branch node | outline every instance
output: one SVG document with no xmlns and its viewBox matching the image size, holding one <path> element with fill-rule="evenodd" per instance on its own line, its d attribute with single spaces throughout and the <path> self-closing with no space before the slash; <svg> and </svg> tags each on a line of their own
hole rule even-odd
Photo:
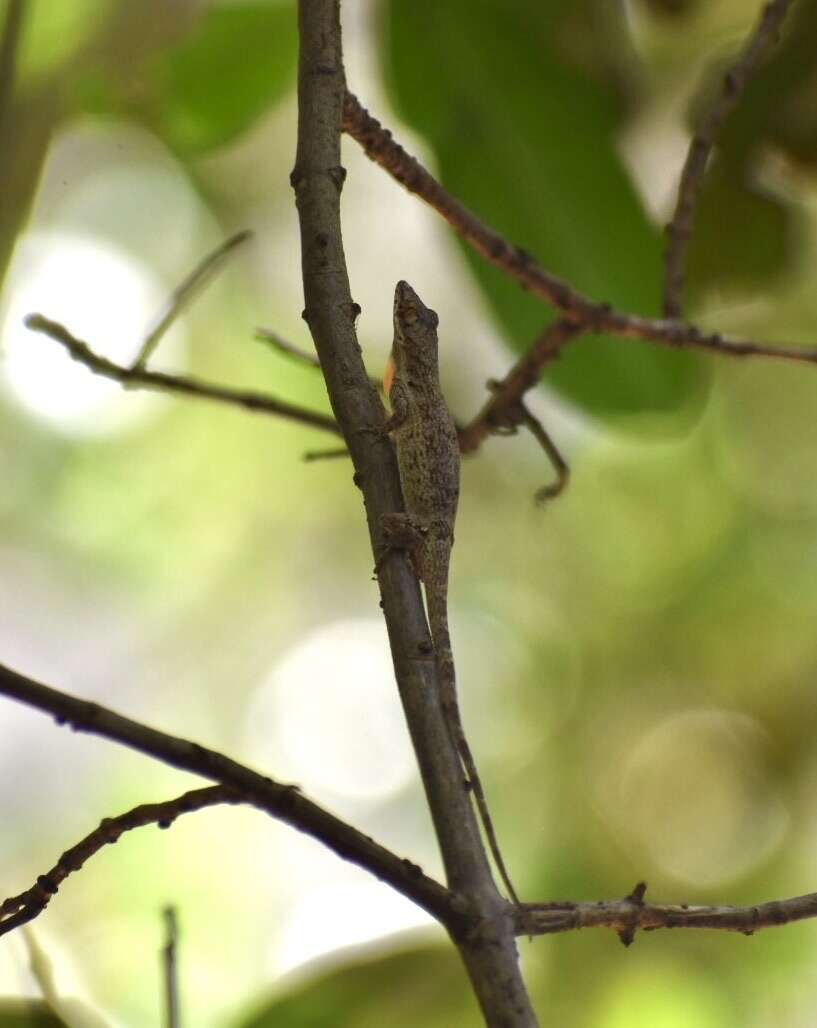
<svg viewBox="0 0 817 1028">
<path fill-rule="evenodd" d="M 639 881 L 630 894 L 624 898 L 624 903 L 630 905 L 632 909 L 630 923 L 617 930 L 620 941 L 625 947 L 629 947 L 634 942 L 640 919 L 640 910 L 644 905 L 644 897 L 647 887 L 646 882 Z"/>
<path fill-rule="evenodd" d="M 328 174 L 339 194 L 342 190 L 347 174 L 345 167 L 338 165 L 328 169 Z"/>
<path fill-rule="evenodd" d="M 644 906 L 644 898 L 647 888 L 647 883 L 643 881 L 639 881 L 629 895 L 625 899 L 637 906 Z"/>
</svg>

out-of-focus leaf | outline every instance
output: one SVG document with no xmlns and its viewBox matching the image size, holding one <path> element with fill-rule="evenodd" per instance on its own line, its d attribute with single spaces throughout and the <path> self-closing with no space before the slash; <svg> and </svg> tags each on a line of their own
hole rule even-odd
<svg viewBox="0 0 817 1028">
<path fill-rule="evenodd" d="M 791 207 L 745 178 L 738 167 L 727 168 L 721 160 L 711 163 L 699 201 L 688 256 L 688 289 L 690 309 L 694 309 L 696 298 L 719 288 L 727 290 L 754 290 L 773 287 L 776 279 L 790 269 L 797 238 L 797 222 Z"/>
<path fill-rule="evenodd" d="M 689 280 L 692 299 L 716 288 L 752 290 L 769 286 L 790 270 L 799 248 L 796 211 L 786 196 L 758 187 L 758 168 L 771 149 L 788 154 L 796 163 L 817 163 L 817 72 L 814 61 L 814 41 L 817 37 L 817 7 L 812 4 L 795 5 L 784 26 L 783 38 L 764 66 L 756 71 L 739 103 L 721 130 L 714 160 L 708 172 L 697 211 L 689 261 Z M 720 87 L 726 64 L 721 60 L 706 76 L 692 108 L 691 125 L 696 124 Z"/>
<path fill-rule="evenodd" d="M 44 998 L 48 1010 L 53 1012 L 51 1016 L 62 1018 L 46 1024 L 64 1024 L 71 1028 L 111 1028 L 104 1018 L 81 1000 L 74 997 L 62 995 L 56 983 L 53 965 L 50 955 L 40 942 L 39 938 L 31 928 L 27 926 L 22 929 L 22 936 L 28 952 L 30 970 Z"/>
<path fill-rule="evenodd" d="M 56 68 L 98 34 L 100 25 L 104 24 L 112 5 L 111 0 L 47 0 L 46 4 L 39 2 L 28 3 L 25 10 L 17 71 L 17 88 L 27 89 L 32 83 Z"/>
<path fill-rule="evenodd" d="M 662 238 L 650 222 L 618 155 L 616 136 L 622 118 L 613 75 L 606 73 L 598 33 L 594 36 L 594 4 L 561 2 L 509 7 L 498 0 L 415 0 L 410 4 L 392 0 L 389 4 L 388 77 L 397 110 L 433 145 L 444 185 L 508 238 L 530 250 L 544 266 L 596 298 L 642 314 L 657 314 L 661 288 Z M 700 362 L 687 353 L 669 353 L 652 346 L 596 337 L 571 345 L 547 372 L 547 380 L 595 415 L 618 417 L 627 413 L 673 411 L 699 392 L 703 377 Z M 550 315 L 541 302 L 522 293 L 517 285 L 465 248 L 472 268 L 515 350 L 527 349 Z"/>
<path fill-rule="evenodd" d="M 658 14 L 669 17 L 676 17 L 681 16 L 693 9 L 696 4 L 697 0 L 645 0 L 646 6 Z"/>
<path fill-rule="evenodd" d="M 193 156 L 225 144 L 245 130 L 289 89 L 294 80 L 297 50 L 297 28 L 294 4 L 286 0 L 280 3 L 250 2 L 210 6 L 190 31 L 176 43 L 151 53 L 136 74 L 129 78 L 103 66 L 89 70 L 77 84 L 75 104 L 79 109 L 130 116 L 143 121 L 177 152 Z"/>
<path fill-rule="evenodd" d="M 65 1022 L 55 1015 L 43 1001 L 14 998 L 0 999 L 0 1028 L 68 1028 Z"/>
<path fill-rule="evenodd" d="M 475 1028 L 482 1023 L 474 1001 L 469 994 L 464 971 L 454 950 L 429 945 L 384 956 L 359 956 L 354 961 L 301 983 L 284 995 L 262 1006 L 260 1010 L 241 1022 L 236 1028 L 324 1028 L 328 1025 L 349 1026 L 360 1028 L 404 1027 L 447 1028 L 455 1024 L 464 1028 Z"/>
</svg>

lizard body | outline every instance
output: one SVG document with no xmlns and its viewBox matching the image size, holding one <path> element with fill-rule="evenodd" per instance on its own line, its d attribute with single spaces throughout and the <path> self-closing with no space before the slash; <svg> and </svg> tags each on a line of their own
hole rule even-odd
<svg viewBox="0 0 817 1028">
<path fill-rule="evenodd" d="M 392 543 L 409 551 L 415 572 L 424 585 L 428 616 L 440 684 L 443 710 L 451 737 L 476 804 L 495 864 L 513 902 L 519 903 L 501 855 L 482 786 L 463 728 L 457 699 L 455 672 L 448 627 L 447 604 L 449 566 L 459 493 L 460 455 L 457 431 L 439 386 L 437 314 L 425 306 L 408 283 L 401 281 L 396 286 L 394 304 L 394 341 L 392 351 L 392 377 L 385 380 L 393 412 L 383 429 L 394 437 L 406 513 L 385 516 L 384 528 Z"/>
</svg>

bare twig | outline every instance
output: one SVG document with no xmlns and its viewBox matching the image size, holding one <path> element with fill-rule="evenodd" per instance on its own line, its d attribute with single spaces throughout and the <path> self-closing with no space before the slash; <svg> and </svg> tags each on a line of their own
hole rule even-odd
<svg viewBox="0 0 817 1028">
<path fill-rule="evenodd" d="M 316 354 L 307 352 L 291 343 L 278 334 L 266 328 L 258 327 L 255 333 L 255 339 L 266 343 L 283 354 L 317 369 L 321 369 L 320 361 Z"/>
<path fill-rule="evenodd" d="M 522 400 L 524 393 L 538 383 L 543 365 L 556 357 L 563 346 L 582 332 L 581 326 L 565 318 L 546 327 L 529 350 L 513 367 L 501 382 L 489 381 L 492 396 L 479 413 L 470 423 L 459 430 L 460 447 L 463 454 L 475 451 L 489 434 L 514 434 L 520 425 L 527 427 L 543 448 L 556 472 L 556 480 L 536 492 L 535 499 L 538 504 L 558 496 L 568 484 L 569 468 L 556 445 L 541 423 L 531 413 Z"/>
<path fill-rule="evenodd" d="M 240 802 L 246 802 L 318 840 L 339 856 L 362 867 L 409 898 L 450 929 L 462 922 L 461 906 L 448 890 L 424 874 L 419 867 L 399 857 L 302 795 L 296 786 L 281 784 L 217 752 L 190 741 L 167 734 L 122 716 L 100 705 L 74 697 L 28 678 L 0 664 L 0 694 L 55 716 L 57 723 L 114 741 L 177 768 L 216 782 L 239 794 Z"/>
<path fill-rule="evenodd" d="M 47 872 L 38 876 L 34 885 L 20 894 L 6 899 L 0 905 L 0 936 L 36 918 L 46 907 L 61 885 L 70 874 L 80 870 L 87 860 L 109 844 L 115 844 L 124 832 L 155 823 L 162 828 L 168 828 L 179 816 L 210 806 L 227 803 L 233 804 L 243 802 L 240 793 L 225 786 L 213 786 L 188 792 L 170 801 L 137 806 L 123 815 L 104 819 L 96 829 L 62 854 L 56 864 Z"/>
<path fill-rule="evenodd" d="M 211 400 L 257 412 L 273 415 L 304 424 L 337 435 L 341 433 L 338 425 L 331 417 L 299 407 L 258 392 L 231 389 L 187 377 L 119 365 L 96 353 L 84 342 L 76 338 L 62 325 L 39 314 L 29 314 L 25 320 L 26 326 L 33 331 L 41 333 L 62 344 L 73 359 L 83 364 L 93 372 L 118 382 L 125 388 L 138 388 L 179 394 Z"/>
<path fill-rule="evenodd" d="M 324 372 L 333 409 L 342 429 L 355 466 L 355 480 L 362 490 L 375 560 L 383 551 L 383 514 L 403 510 L 398 470 L 390 442 L 379 430 L 385 418 L 381 402 L 365 374 L 354 326 L 359 308 L 351 298 L 340 225 L 340 193 L 346 173 L 340 164 L 340 133 L 345 87 L 338 0 L 301 0 L 299 4 L 298 148 L 292 179 L 299 214 L 306 316 Z M 538 1024 L 521 977 L 508 906 L 496 889 L 468 795 L 440 701 L 440 684 L 435 661 L 427 659 L 432 649 L 419 586 L 406 559 L 387 561 L 378 578 L 399 688 L 450 886 L 463 896 L 476 921 L 470 934 L 453 934 L 488 1025 L 529 1028 Z"/>
<path fill-rule="evenodd" d="M 734 65 L 724 74 L 720 91 L 712 105 L 702 119 L 690 144 L 681 175 L 674 214 L 666 229 L 668 239 L 665 257 L 664 316 L 669 319 L 681 318 L 686 275 L 686 258 L 693 225 L 695 209 L 712 149 L 722 125 L 737 103 L 747 84 L 759 65 L 776 42 L 781 25 L 791 5 L 791 0 L 772 0 L 764 5 L 758 22 Z"/>
<path fill-rule="evenodd" d="M 460 446 L 464 454 L 474 452 L 490 434 L 510 434 L 525 421 L 524 411 L 519 405 L 525 393 L 538 383 L 543 367 L 557 356 L 563 346 L 582 332 L 581 326 L 567 319 L 562 319 L 547 326 L 520 360 L 515 364 L 502 381 L 490 383 L 491 397 L 473 420 L 459 430 Z"/>
<path fill-rule="evenodd" d="M 469 424 L 459 429 L 460 448 L 463 453 L 473 453 L 490 434 L 503 435 L 515 434 L 520 425 L 527 427 L 542 447 L 556 472 L 556 480 L 535 492 L 535 501 L 540 504 L 559 495 L 566 488 L 569 478 L 569 468 L 556 445 L 539 420 L 533 416 L 523 401 L 524 393 L 538 383 L 543 365 L 556 357 L 563 346 L 582 332 L 581 326 L 565 318 L 546 327 L 528 351 L 513 367 L 501 382 L 492 381 L 488 383 L 492 396 L 479 413 Z"/>
<path fill-rule="evenodd" d="M 637 890 L 622 900 L 578 903 L 568 901 L 542 904 L 523 904 L 516 909 L 517 930 L 520 935 L 550 934 L 592 927 L 604 927 L 616 930 L 627 945 L 632 941 L 635 931 L 668 928 L 704 928 L 738 932 L 748 935 L 765 928 L 776 927 L 817 916 L 817 893 L 746 907 L 719 906 L 655 905 L 643 902 L 646 885 Z"/>
<path fill-rule="evenodd" d="M 556 473 L 556 480 L 540 488 L 534 495 L 534 499 L 537 504 L 541 505 L 561 494 L 568 485 L 570 470 L 560 451 L 540 421 L 523 405 L 524 423 L 547 455 Z"/>
<path fill-rule="evenodd" d="M 256 331 L 256 339 L 269 344 L 283 354 L 321 370 L 321 363 L 317 356 L 298 347 L 271 330 L 259 327 Z M 369 381 L 379 392 L 384 392 L 383 380 L 370 375 Z"/>
<path fill-rule="evenodd" d="M 303 460 L 308 463 L 321 461 L 329 459 L 346 458 L 350 456 L 348 449 L 344 448 L 338 448 L 310 451 L 306 451 L 303 455 Z"/>
<path fill-rule="evenodd" d="M 392 134 L 371 117 L 352 94 L 347 93 L 344 108 L 344 130 L 359 142 L 368 156 L 414 193 L 438 211 L 472 248 L 527 289 L 561 312 L 564 317 L 588 333 L 608 333 L 618 337 L 648 341 L 675 348 L 701 349 L 716 354 L 735 357 L 766 357 L 796 362 L 817 363 L 817 349 L 784 344 L 763 343 L 727 337 L 718 333 L 706 332 L 695 325 L 668 319 L 649 318 L 617 310 L 607 303 L 594 301 L 563 280 L 544 270 L 526 250 L 509 242 L 455 198 L 392 138 Z"/>
<path fill-rule="evenodd" d="M 157 318 L 154 324 L 147 332 L 133 365 L 133 369 L 143 369 L 167 330 L 194 298 L 199 291 L 206 285 L 240 245 L 253 236 L 250 230 L 243 230 L 233 235 L 202 259 L 194 269 L 171 294 L 164 308 Z"/>
<path fill-rule="evenodd" d="M 180 1028 L 181 1023 L 178 981 L 178 963 L 177 959 L 178 941 L 178 921 L 175 907 L 169 905 L 163 912 L 165 922 L 166 936 L 165 944 L 162 950 L 162 959 L 165 1005 L 165 1028 Z"/>
</svg>

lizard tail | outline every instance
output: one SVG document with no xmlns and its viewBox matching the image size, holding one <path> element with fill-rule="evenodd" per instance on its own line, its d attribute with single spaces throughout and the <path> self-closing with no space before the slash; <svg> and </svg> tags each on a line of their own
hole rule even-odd
<svg viewBox="0 0 817 1028">
<path fill-rule="evenodd" d="M 502 856 L 486 798 L 471 749 L 466 737 L 460 713 L 456 688 L 456 677 L 447 619 L 447 570 L 451 542 L 440 540 L 437 545 L 446 548 L 430 564 L 435 569 L 442 569 L 444 573 L 430 582 L 427 574 L 425 585 L 428 615 L 440 683 L 443 711 L 466 778 L 467 787 L 472 793 L 495 866 L 512 902 L 518 905 L 519 900 Z"/>
</svg>

